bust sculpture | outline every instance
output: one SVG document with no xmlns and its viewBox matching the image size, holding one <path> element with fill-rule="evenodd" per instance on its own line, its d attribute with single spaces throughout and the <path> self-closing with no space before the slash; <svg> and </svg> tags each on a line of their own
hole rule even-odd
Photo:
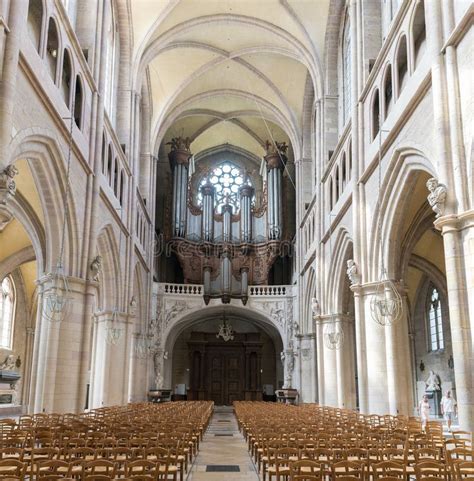
<svg viewBox="0 0 474 481">
<path fill-rule="evenodd" d="M 100 281 L 99 280 L 99 277 L 102 270 L 102 257 L 98 254 L 93 260 L 90 266 L 90 268 L 92 275 L 92 280 L 96 282 Z"/>
<path fill-rule="evenodd" d="M 425 382 L 426 387 L 425 391 L 438 391 L 441 389 L 440 384 L 440 379 L 438 375 L 432 370 L 430 370 L 429 375 L 429 376 Z"/>
<path fill-rule="evenodd" d="M 427 187 L 430 192 L 427 198 L 428 201 L 433 210 L 436 214 L 436 218 L 437 218 L 443 215 L 447 194 L 447 189 L 445 185 L 440 183 L 436 178 L 430 178 L 426 184 Z"/>
<path fill-rule="evenodd" d="M 352 285 L 358 284 L 360 279 L 359 273 L 357 265 L 354 260 L 350 259 L 347 262 L 347 274 Z"/>
<path fill-rule="evenodd" d="M 14 370 L 16 366 L 16 361 L 13 354 L 9 354 L 4 361 L 0 366 L 0 369 L 3 370 Z"/>
</svg>

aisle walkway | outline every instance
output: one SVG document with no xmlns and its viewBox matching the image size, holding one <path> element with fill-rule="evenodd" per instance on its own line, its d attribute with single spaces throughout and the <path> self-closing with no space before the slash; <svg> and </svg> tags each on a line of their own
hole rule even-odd
<svg viewBox="0 0 474 481">
<path fill-rule="evenodd" d="M 252 461 L 249 456 L 244 438 L 239 432 L 237 423 L 231 407 L 216 407 L 208 429 L 201 444 L 198 455 L 188 476 L 187 481 L 258 481 L 258 477 Z"/>
</svg>

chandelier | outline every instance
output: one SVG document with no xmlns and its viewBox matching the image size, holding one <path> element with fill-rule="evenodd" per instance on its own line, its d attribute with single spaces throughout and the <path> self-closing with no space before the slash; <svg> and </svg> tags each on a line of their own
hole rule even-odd
<svg viewBox="0 0 474 481">
<path fill-rule="evenodd" d="M 389 326 L 395 323 L 402 317 L 403 309 L 403 300 L 398 290 L 392 281 L 388 277 L 384 262 L 384 240 L 382 230 L 382 224 L 379 220 L 377 232 L 378 242 L 380 249 L 381 274 L 379 279 L 375 286 L 374 292 L 370 300 L 370 305 L 371 315 L 374 321 L 383 326 Z M 382 130 L 379 134 L 378 161 L 378 201 L 379 213 L 381 209 L 381 138 L 382 132 L 387 132 Z"/>
<path fill-rule="evenodd" d="M 223 322 L 219 327 L 219 330 L 217 334 L 216 333 L 216 338 L 222 337 L 222 339 L 226 342 L 227 342 L 234 339 L 234 332 L 232 327 L 231 324 L 227 324 L 225 315 L 224 311 Z"/>
<path fill-rule="evenodd" d="M 48 275 L 51 281 L 51 282 L 44 295 L 43 314 L 45 318 L 52 322 L 58 323 L 64 320 L 68 311 L 70 301 L 69 292 L 69 287 L 68 282 L 63 270 L 62 264 L 58 261 L 55 271 Z"/>
<path fill-rule="evenodd" d="M 403 300 L 398 290 L 392 281 L 387 276 L 385 269 L 383 269 L 381 278 L 376 285 L 375 291 L 370 301 L 370 307 L 372 318 L 379 324 L 383 326 L 390 326 L 401 318 L 403 311 Z"/>
<path fill-rule="evenodd" d="M 342 322 L 338 320 L 333 320 L 333 321 L 325 323 L 323 333 L 324 342 L 327 348 L 333 350 L 337 350 L 341 348 L 344 342 L 344 331 L 342 326 Z"/>
<path fill-rule="evenodd" d="M 122 337 L 124 333 L 124 328 L 120 326 L 118 317 L 118 313 L 117 309 L 114 309 L 111 319 L 106 320 L 106 340 L 107 344 L 111 345 L 115 345 L 119 342 Z"/>
<path fill-rule="evenodd" d="M 66 182 L 66 187 L 64 197 L 64 216 L 62 226 L 62 230 L 60 250 L 55 269 L 48 275 L 51 282 L 44 294 L 43 311 L 43 316 L 51 322 L 58 323 L 63 321 L 66 317 L 71 299 L 67 278 L 64 272 L 63 263 L 67 220 L 69 213 L 70 179 L 70 172 L 72 145 L 72 141 L 73 123 L 74 119 L 71 114 L 70 121 L 69 139 L 68 148 Z M 74 101 L 71 110 L 74 111 Z"/>
</svg>

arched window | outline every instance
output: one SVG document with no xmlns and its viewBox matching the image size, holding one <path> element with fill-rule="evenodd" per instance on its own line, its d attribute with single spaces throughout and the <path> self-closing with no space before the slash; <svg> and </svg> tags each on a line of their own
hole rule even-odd
<svg viewBox="0 0 474 481">
<path fill-rule="evenodd" d="M 10 349 L 12 344 L 13 323 L 14 321 L 16 298 L 14 285 L 12 279 L 8 276 L 2 280 L 0 287 L 0 347 L 3 348 Z"/>
<path fill-rule="evenodd" d="M 59 50 L 58 52 L 59 44 L 59 40 L 57 26 L 55 20 L 51 17 L 48 24 L 48 32 L 46 48 L 46 57 L 51 77 L 55 83 L 56 81 L 56 75 Z"/>
<path fill-rule="evenodd" d="M 424 0 L 419 0 L 419 2 L 417 5 L 414 17 L 413 28 L 412 32 L 413 42 L 413 48 L 415 56 L 415 68 L 419 64 L 421 57 L 422 57 L 426 47 L 426 38 L 425 17 Z"/>
<path fill-rule="evenodd" d="M 106 158 L 107 146 L 105 134 L 103 135 L 102 144 L 102 160 L 101 158 L 102 166 L 102 172 L 105 176 L 106 172 Z"/>
<path fill-rule="evenodd" d="M 115 158 L 115 164 L 113 182 L 113 188 L 115 196 L 117 197 L 118 191 L 118 180 L 119 182 L 118 175 L 118 165 L 117 158 Z"/>
<path fill-rule="evenodd" d="M 385 74 L 383 91 L 384 97 L 384 119 L 386 119 L 391 109 L 393 101 L 393 93 L 392 74 L 392 70 L 391 65 L 388 65 Z"/>
<path fill-rule="evenodd" d="M 77 126 L 80 130 L 82 127 L 82 121 L 83 99 L 83 89 L 81 79 L 79 75 L 77 75 L 75 85 L 74 108 L 74 119 Z"/>
<path fill-rule="evenodd" d="M 38 52 L 40 49 L 40 44 L 42 28 L 43 18 L 43 0 L 30 0 L 28 7 L 28 18 L 27 16 L 28 33 L 33 44 Z"/>
<path fill-rule="evenodd" d="M 246 183 L 251 186 L 250 179 L 246 179 L 240 168 L 229 162 L 224 162 L 214 169 L 209 176 L 202 179 L 200 186 L 205 185 L 208 181 L 215 187 L 215 202 L 217 210 L 220 211 L 221 207 L 227 202 L 234 206 L 236 209 L 240 207 L 239 188 Z M 202 195 L 199 190 L 198 197 L 198 203 L 202 203 Z"/>
<path fill-rule="evenodd" d="M 442 317 L 442 308 L 439 293 L 435 286 L 431 285 L 428 290 L 427 299 L 427 306 L 426 310 L 427 316 L 427 323 L 429 336 L 428 337 L 429 347 L 431 351 L 435 351 L 444 349 L 444 341 Z"/>
<path fill-rule="evenodd" d="M 61 89 L 63 93 L 63 98 L 65 102 L 69 107 L 70 103 L 71 93 L 72 69 L 72 64 L 70 55 L 68 50 L 65 48 L 63 55 L 63 60 L 61 82 Z"/>
<path fill-rule="evenodd" d="M 346 157 L 345 153 L 344 152 L 342 159 L 341 165 L 342 173 L 342 188 L 343 190 L 346 184 L 347 178 Z"/>
<path fill-rule="evenodd" d="M 107 171 L 107 177 L 109 185 L 112 185 L 112 168 L 113 156 L 112 149 L 111 145 L 109 145 L 108 152 Z"/>
<path fill-rule="evenodd" d="M 408 77 L 407 45 L 406 38 L 407 37 L 403 36 L 399 44 L 396 58 L 397 66 L 398 91 L 398 96 L 400 95 L 403 89 Z"/>
<path fill-rule="evenodd" d="M 106 74 L 104 92 L 104 105 L 108 115 L 111 120 L 113 119 L 114 103 L 115 78 L 116 76 L 116 57 L 118 53 L 118 40 L 117 23 L 115 19 L 114 10 L 112 4 L 114 2 L 106 2 L 106 4 L 110 10 L 109 13 L 109 17 L 110 21 L 108 26 L 107 35 L 106 58 Z"/>
<path fill-rule="evenodd" d="M 373 98 L 372 109 L 372 133 L 371 140 L 373 141 L 377 135 L 380 129 L 380 101 L 379 92 L 377 89 L 376 91 Z"/>
<path fill-rule="evenodd" d="M 124 195 L 125 178 L 124 174 L 124 170 L 121 170 L 120 177 L 120 196 L 119 200 L 121 205 L 123 203 Z"/>
<path fill-rule="evenodd" d="M 351 142 L 349 142 L 347 151 L 348 165 L 348 179 L 351 179 L 352 175 L 352 149 Z"/>
<path fill-rule="evenodd" d="M 338 201 L 340 192 L 339 180 L 339 167 L 337 166 L 335 170 L 335 204 Z"/>
<path fill-rule="evenodd" d="M 328 180 L 329 190 L 329 205 L 331 211 L 333 207 L 333 181 L 331 177 L 330 176 Z"/>
<path fill-rule="evenodd" d="M 350 116 L 352 103 L 351 98 L 351 45 L 350 24 L 349 15 L 346 15 L 342 39 L 342 84 L 343 114 L 343 125 L 345 126 Z"/>
</svg>

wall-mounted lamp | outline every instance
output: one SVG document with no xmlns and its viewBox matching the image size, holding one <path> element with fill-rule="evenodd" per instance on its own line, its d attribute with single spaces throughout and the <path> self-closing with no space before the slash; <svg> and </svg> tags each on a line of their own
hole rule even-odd
<svg viewBox="0 0 474 481">
<path fill-rule="evenodd" d="M 420 371 L 424 372 L 423 371 L 425 370 L 425 366 L 423 362 L 423 360 L 421 360 L 420 363 L 419 367 Z"/>
</svg>

